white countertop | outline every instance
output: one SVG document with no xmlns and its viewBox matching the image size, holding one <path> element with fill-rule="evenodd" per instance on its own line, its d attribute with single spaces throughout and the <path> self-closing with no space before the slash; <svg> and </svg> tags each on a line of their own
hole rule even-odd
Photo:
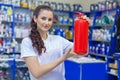
<svg viewBox="0 0 120 80">
<path fill-rule="evenodd" d="M 68 60 L 79 63 L 105 63 L 105 61 L 94 59 L 96 58 L 83 57 L 73 57 L 66 59 Z"/>
</svg>

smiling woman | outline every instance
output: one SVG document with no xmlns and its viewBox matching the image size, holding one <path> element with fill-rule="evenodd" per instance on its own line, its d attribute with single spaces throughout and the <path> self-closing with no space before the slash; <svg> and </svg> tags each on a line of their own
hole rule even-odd
<svg viewBox="0 0 120 80">
<path fill-rule="evenodd" d="M 56 35 L 52 35 L 48 34 L 48 31 L 51 27 L 53 23 L 54 12 L 53 11 L 51 7 L 44 5 L 40 5 L 34 10 L 33 17 L 31 21 L 31 31 L 30 35 L 22 40 L 21 51 L 21 56 L 24 60 L 27 65 L 28 69 L 29 69 L 30 73 L 31 80 L 65 80 L 65 78 L 64 73 L 65 75 L 64 65 L 63 61 L 67 59 L 67 58 L 72 56 L 75 55 L 72 50 L 71 48 L 73 47 L 73 43 L 61 37 Z"/>
<path fill-rule="evenodd" d="M 57 35 L 52 35 L 48 34 L 48 31 L 51 27 L 53 23 L 53 21 L 54 13 L 52 8 L 48 6 L 44 5 L 39 5 L 41 6 L 36 7 L 35 11 L 34 9 L 33 17 L 31 21 L 31 31 L 30 35 L 22 40 L 21 49 L 21 56 L 24 60 L 29 70 L 30 74 L 30 76 L 31 80 L 65 80 L 65 76 L 64 63 L 63 63 L 67 58 L 78 55 L 74 53 L 72 47 L 73 49 L 73 43 L 64 38 Z"/>
</svg>

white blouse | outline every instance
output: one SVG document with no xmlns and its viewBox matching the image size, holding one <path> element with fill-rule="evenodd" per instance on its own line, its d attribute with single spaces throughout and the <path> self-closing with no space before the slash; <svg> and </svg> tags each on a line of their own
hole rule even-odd
<svg viewBox="0 0 120 80">
<path fill-rule="evenodd" d="M 68 51 L 69 49 L 73 47 L 73 43 L 59 36 L 55 35 L 49 35 L 48 33 L 48 37 L 45 41 L 44 39 L 45 48 L 46 46 L 46 51 L 44 54 L 44 50 L 41 55 L 38 55 L 37 50 L 36 52 L 32 46 L 32 43 L 30 38 L 27 38 L 29 37 L 23 39 L 22 41 L 21 48 L 21 58 L 31 56 L 38 56 L 39 63 L 42 65 L 43 64 L 45 64 L 53 61 L 57 59 L 62 56 L 64 52 Z M 31 80 L 65 80 L 65 76 L 64 63 L 62 63 L 55 68 L 43 76 L 38 79 L 36 79 L 30 72 L 30 76 Z"/>
</svg>

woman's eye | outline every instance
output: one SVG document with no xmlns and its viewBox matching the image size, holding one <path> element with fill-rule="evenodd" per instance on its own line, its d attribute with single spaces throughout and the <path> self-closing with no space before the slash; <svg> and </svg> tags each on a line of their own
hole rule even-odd
<svg viewBox="0 0 120 80">
<path fill-rule="evenodd" d="M 48 18 L 48 21 L 52 21 L 51 17 L 49 20 Z"/>
<path fill-rule="evenodd" d="M 43 17 L 40 19 L 45 20 L 46 20 L 46 17 Z"/>
<path fill-rule="evenodd" d="M 52 20 L 52 18 L 48 18 L 48 19 L 45 17 L 40 18 L 43 20 L 53 21 Z"/>
</svg>

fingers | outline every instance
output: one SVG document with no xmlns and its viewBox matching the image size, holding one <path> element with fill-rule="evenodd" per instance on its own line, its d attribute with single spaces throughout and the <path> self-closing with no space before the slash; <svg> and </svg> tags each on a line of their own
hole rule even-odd
<svg viewBox="0 0 120 80">
<path fill-rule="evenodd" d="M 81 18 L 86 19 L 88 22 L 90 26 L 91 22 L 90 18 L 85 15 L 83 16 L 81 16 Z"/>
<path fill-rule="evenodd" d="M 70 49 L 66 52 L 65 52 L 64 56 L 66 56 L 66 58 L 73 57 L 71 56 L 77 55 L 71 50 L 73 49 Z"/>
<path fill-rule="evenodd" d="M 70 54 L 72 51 L 72 49 L 69 49 L 66 53 L 66 54 Z"/>
<path fill-rule="evenodd" d="M 72 49 L 69 49 L 66 53 L 65 51 L 65 55 L 64 53 L 65 58 L 74 57 L 83 57 L 87 55 L 88 54 L 83 55 L 79 55 L 73 51 L 73 47 Z"/>
</svg>

